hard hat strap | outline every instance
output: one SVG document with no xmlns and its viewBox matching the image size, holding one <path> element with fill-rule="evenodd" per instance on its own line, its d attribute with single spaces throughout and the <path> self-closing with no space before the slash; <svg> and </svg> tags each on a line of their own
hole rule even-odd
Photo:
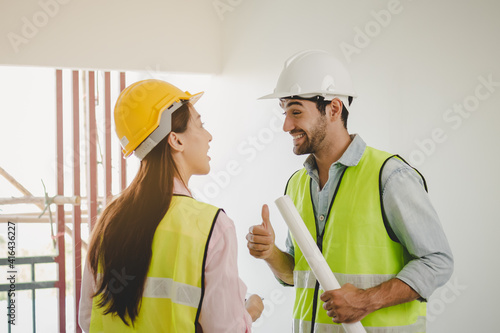
<svg viewBox="0 0 500 333">
<path fill-rule="evenodd" d="M 137 148 L 134 152 L 134 155 L 141 160 L 157 145 L 171 132 L 171 124 L 172 114 L 180 107 L 184 104 L 190 102 L 188 101 L 182 100 L 178 102 L 175 102 L 167 109 L 162 112 L 159 125 Z"/>
<path fill-rule="evenodd" d="M 352 103 L 352 99 L 354 99 L 350 96 L 346 96 L 338 95 L 328 96 L 328 99 L 323 96 L 318 95 L 311 97 L 304 97 L 296 95 L 293 96 L 280 98 L 280 102 L 287 99 L 291 99 L 306 100 L 311 101 L 315 103 L 317 102 L 321 102 L 330 101 L 336 98 L 342 101 L 344 107 L 349 111 L 350 105 Z"/>
</svg>

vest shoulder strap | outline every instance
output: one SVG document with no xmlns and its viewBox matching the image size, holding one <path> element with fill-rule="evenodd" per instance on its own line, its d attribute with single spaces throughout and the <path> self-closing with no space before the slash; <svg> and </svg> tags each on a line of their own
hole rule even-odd
<svg viewBox="0 0 500 333">
<path fill-rule="evenodd" d="M 303 169 L 300 169 L 296 171 L 292 174 L 288 180 L 286 185 L 285 188 L 284 192 L 285 196 L 287 194 L 287 190 L 291 180 L 293 179 L 296 174 L 300 172 L 304 172 L 305 170 L 305 168 L 301 168 Z"/>
</svg>

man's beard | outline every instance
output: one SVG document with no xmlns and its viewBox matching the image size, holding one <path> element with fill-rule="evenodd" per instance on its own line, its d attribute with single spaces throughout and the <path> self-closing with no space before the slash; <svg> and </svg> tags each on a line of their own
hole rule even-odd
<svg viewBox="0 0 500 333">
<path fill-rule="evenodd" d="M 316 153 L 321 146 L 326 135 L 326 121 L 324 116 L 319 117 L 317 122 L 310 132 L 310 135 L 304 132 L 305 136 L 305 140 L 301 145 L 293 147 L 293 152 L 297 155 Z"/>
</svg>

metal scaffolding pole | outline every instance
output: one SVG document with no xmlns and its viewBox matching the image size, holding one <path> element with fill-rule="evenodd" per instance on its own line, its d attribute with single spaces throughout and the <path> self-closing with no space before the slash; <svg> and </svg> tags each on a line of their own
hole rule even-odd
<svg viewBox="0 0 500 333">
<path fill-rule="evenodd" d="M 65 279 L 65 249 L 64 236 L 65 220 L 64 205 L 58 205 L 56 210 L 57 214 L 57 231 L 56 235 L 58 254 L 55 260 L 58 265 L 58 281 L 55 286 L 59 289 L 59 331 L 65 333 L 66 331 L 66 315 L 65 311 L 66 307 L 65 298 L 66 294 L 65 293 L 66 286 Z M 56 107 L 56 137 L 57 179 L 57 195 L 64 196 L 64 164 L 63 153 L 64 149 L 63 144 L 63 85 L 62 70 L 56 70 L 56 98 L 57 102 Z"/>
<path fill-rule="evenodd" d="M 82 218 L 81 206 L 73 206 L 73 228 L 72 233 L 73 237 L 73 256 L 74 268 L 73 272 L 74 276 L 74 304 L 75 314 L 74 319 L 75 331 L 78 333 L 83 332 L 78 324 L 79 304 L 81 289 L 82 270 L 81 265 L 82 261 L 81 254 L 82 245 L 81 238 L 81 223 Z M 80 128 L 79 89 L 79 71 L 72 71 L 72 91 L 73 113 L 73 193 L 76 197 L 81 195 L 80 182 Z"/>
</svg>

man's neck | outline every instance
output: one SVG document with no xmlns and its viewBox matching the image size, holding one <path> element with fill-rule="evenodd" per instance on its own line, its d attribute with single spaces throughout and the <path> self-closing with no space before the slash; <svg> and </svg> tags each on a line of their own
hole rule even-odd
<svg viewBox="0 0 500 333">
<path fill-rule="evenodd" d="M 321 190 L 328 180 L 329 176 L 329 170 L 332 164 L 338 161 L 347 149 L 352 141 L 352 140 L 347 131 L 337 136 L 327 144 L 320 150 L 313 154 L 315 158 L 316 165 L 317 165 L 320 183 L 320 188 Z"/>
</svg>

